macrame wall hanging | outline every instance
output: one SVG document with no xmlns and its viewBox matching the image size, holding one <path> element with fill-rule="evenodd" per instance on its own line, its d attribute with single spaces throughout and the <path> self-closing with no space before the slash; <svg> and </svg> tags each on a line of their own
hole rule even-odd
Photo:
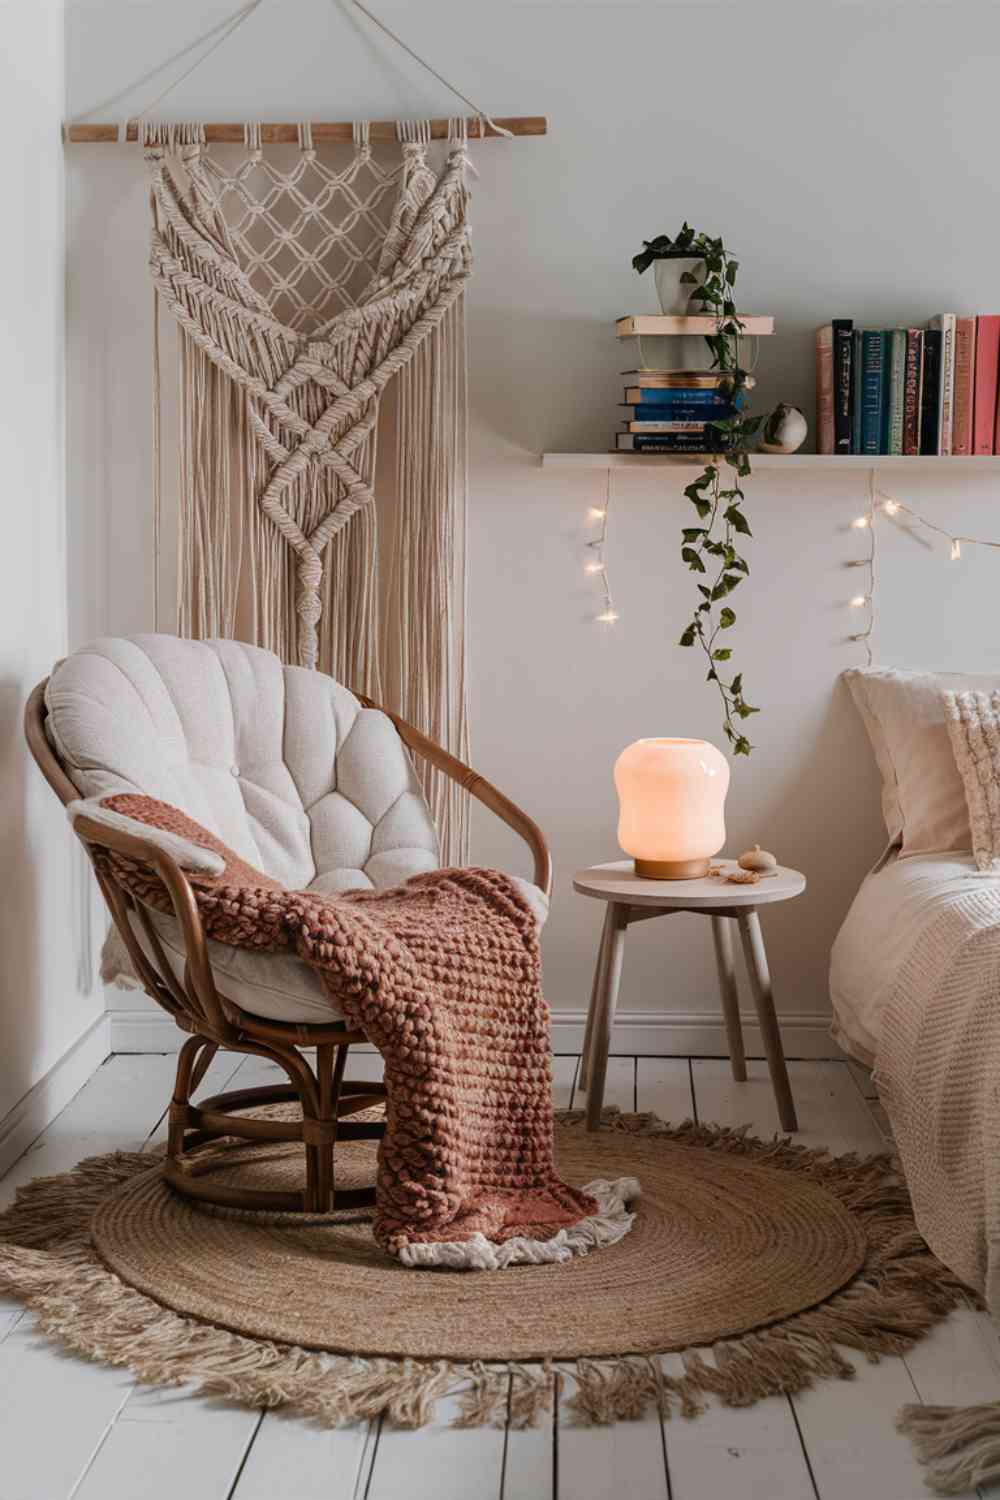
<svg viewBox="0 0 1000 1500">
<path fill-rule="evenodd" d="M 156 296 L 154 335 L 154 530 L 158 549 L 160 526 L 160 310 L 176 320 L 180 394 L 177 630 L 186 637 L 239 637 L 274 651 L 287 661 L 328 672 L 354 690 L 391 707 L 462 759 L 468 756 L 464 637 L 467 384 L 463 294 L 471 270 L 466 181 L 469 136 L 542 133 L 545 120 L 492 121 L 477 111 L 472 119 L 325 126 L 162 124 L 135 117 L 123 128 L 74 125 L 69 140 L 138 139 L 150 176 L 151 270 Z M 427 788 L 447 863 L 467 860 L 467 799 L 451 781 L 431 774 Z M 392 409 L 389 534 L 380 548 L 375 482 L 380 410 L 389 391 Z M 196 67 L 262 3 L 252 0 L 196 62 Z M 346 161 L 329 160 L 321 145 L 346 138 L 352 148 Z M 406 45 L 356 0 L 350 1 L 395 42 Z M 431 140 L 443 138 L 443 157 L 433 161 Z M 372 148 L 388 138 L 396 144 L 390 155 Z M 269 149 L 291 134 L 295 149 Z"/>
</svg>

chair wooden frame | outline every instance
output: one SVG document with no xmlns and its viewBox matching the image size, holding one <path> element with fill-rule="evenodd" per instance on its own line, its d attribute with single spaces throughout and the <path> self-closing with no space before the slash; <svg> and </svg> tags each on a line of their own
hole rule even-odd
<svg viewBox="0 0 1000 1500">
<path fill-rule="evenodd" d="M 372 1203 L 375 1188 L 336 1188 L 334 1150 L 336 1141 L 380 1138 L 384 1122 L 355 1121 L 348 1118 L 384 1100 L 385 1084 L 349 1081 L 344 1075 L 350 1045 L 365 1041 L 364 1033 L 339 1022 L 326 1025 L 286 1023 L 253 1016 L 218 992 L 196 901 L 187 877 L 170 855 L 142 838 L 109 829 L 81 817 L 73 827 L 86 848 L 107 906 L 145 991 L 190 1035 L 180 1050 L 169 1121 L 164 1177 L 183 1196 L 228 1207 L 314 1213 Z M 384 709 L 410 753 L 455 781 L 523 839 L 533 855 L 533 880 L 548 896 L 553 875 L 549 850 L 539 827 L 498 789 L 397 715 Z M 214 1180 L 217 1154 L 206 1160 L 204 1148 L 225 1137 L 243 1141 L 302 1142 L 305 1154 L 305 1185 L 299 1193 L 231 1187 Z M 175 976 L 147 910 L 94 861 L 94 848 L 112 849 L 155 868 L 167 891 L 185 944 L 184 978 Z M 289 1084 L 233 1090 L 193 1104 L 191 1099 L 218 1049 L 271 1059 L 287 1074 Z M 25 710 L 25 732 L 31 754 L 64 806 L 80 796 L 45 734 L 47 679 L 32 691 Z M 245 1118 L 242 1112 L 254 1107 L 293 1101 L 301 1105 L 302 1121 Z M 136 937 L 133 916 L 149 945 L 149 955 Z M 301 1054 L 315 1047 L 315 1067 Z"/>
</svg>

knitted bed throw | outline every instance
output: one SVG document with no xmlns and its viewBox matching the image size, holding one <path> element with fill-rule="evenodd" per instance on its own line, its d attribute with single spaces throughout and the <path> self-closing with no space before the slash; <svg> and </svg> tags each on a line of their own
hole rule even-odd
<svg viewBox="0 0 1000 1500">
<path fill-rule="evenodd" d="M 187 869 L 207 937 L 236 947 L 268 952 L 291 951 L 312 967 L 351 1028 L 362 1030 L 385 1058 L 387 1130 L 380 1146 L 373 1231 L 382 1247 L 408 1264 L 497 1269 L 519 1261 L 559 1260 L 620 1238 L 632 1224 L 624 1200 L 639 1189 L 633 1181 L 591 1184 L 598 1196 L 562 1183 L 554 1167 L 548 1010 L 541 992 L 539 943 L 535 918 L 513 880 L 487 869 L 446 869 L 424 874 L 391 891 L 332 894 L 288 890 L 253 867 L 180 810 L 148 797 L 122 794 L 100 800 L 101 808 L 215 852 L 225 864 L 217 875 Z M 171 913 L 166 889 L 152 867 L 94 847 L 95 855 L 141 903 Z"/>
</svg>

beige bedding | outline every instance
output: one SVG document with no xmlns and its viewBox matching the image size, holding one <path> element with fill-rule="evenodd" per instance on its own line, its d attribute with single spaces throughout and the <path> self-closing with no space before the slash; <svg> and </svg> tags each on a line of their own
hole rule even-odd
<svg viewBox="0 0 1000 1500">
<path fill-rule="evenodd" d="M 939 853 L 900 858 L 893 855 L 865 879 L 836 938 L 831 955 L 830 986 L 834 1017 L 831 1034 L 850 1055 L 870 1067 L 874 1065 L 881 1033 L 883 1011 L 901 967 L 925 926 L 971 890 L 981 887 L 972 853 Z"/>
<path fill-rule="evenodd" d="M 922 1235 L 940 1259 L 985 1297 L 994 1314 L 1000 1309 L 1000 879 L 977 872 L 971 855 L 940 855 L 894 860 L 866 879 L 835 943 L 831 968 L 831 986 L 836 1018 L 834 1032 L 852 1054 L 874 1063 L 879 1095 L 888 1113 Z"/>
</svg>

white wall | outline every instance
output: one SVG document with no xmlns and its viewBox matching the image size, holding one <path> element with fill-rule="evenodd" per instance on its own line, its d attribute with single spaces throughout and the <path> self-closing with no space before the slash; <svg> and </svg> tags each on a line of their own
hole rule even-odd
<svg viewBox="0 0 1000 1500">
<path fill-rule="evenodd" d="M 0 816 L 3 880 L 0 902 L 0 1120 L 64 1057 L 104 1008 L 88 971 L 84 915 L 88 901 L 81 851 L 75 848 L 58 803 L 29 759 L 21 724 L 26 696 L 67 647 L 64 452 L 63 284 L 64 280 L 64 181 L 60 124 L 63 111 L 63 7 L 59 0 L 35 0 L 29 5 L 0 0 L 0 133 L 8 144 L 3 168 L 4 224 L 0 240 L 0 441 L 5 499 L 0 562 Z"/>
<path fill-rule="evenodd" d="M 378 11 L 472 96 L 497 113 L 547 113 L 548 137 L 475 147 L 473 226 L 477 266 L 469 298 L 473 415 L 470 610 L 475 764 L 536 815 L 551 838 L 559 872 L 545 953 L 547 989 L 554 1008 L 577 1011 L 586 1004 L 600 912 L 570 889 L 573 868 L 616 855 L 611 765 L 619 748 L 642 733 L 720 736 L 717 706 L 694 656 L 673 646 L 690 609 L 691 581 L 675 560 L 680 525 L 689 524 L 678 478 L 659 470 L 616 477 L 610 562 L 622 623 L 610 634 L 591 623 L 596 597 L 582 575 L 587 507 L 603 496 L 604 474 L 555 475 L 537 467 L 541 450 L 604 448 L 613 429 L 625 360 L 610 332 L 616 314 L 655 309 L 653 284 L 629 268 L 642 238 L 690 222 L 723 234 L 740 255 L 743 308 L 776 315 L 778 336 L 761 349 L 759 406 L 786 398 L 812 408 L 813 328 L 835 314 L 881 325 L 923 319 L 942 308 L 987 311 L 995 298 L 994 91 L 1000 56 L 1000 10 L 994 4 L 712 4 L 379 0 Z M 860 658 L 845 602 L 858 586 L 845 564 L 860 548 L 848 522 L 864 505 L 864 476 L 791 471 L 752 480 L 753 577 L 733 602 L 741 616 L 734 643 L 754 703 L 754 758 L 736 764 L 729 802 L 730 849 L 758 840 L 809 873 L 810 893 L 766 921 L 780 1007 L 787 1017 L 825 1015 L 828 944 L 881 840 L 873 764 L 837 673 Z M 69 451 L 73 636 L 150 627 L 149 378 L 150 296 L 145 270 L 145 194 L 137 149 L 86 147 L 70 153 Z M 450 99 L 341 6 L 326 0 L 271 0 L 170 102 L 170 118 L 341 118 L 450 113 Z M 899 532 L 884 543 L 879 656 L 896 663 L 981 670 L 998 666 L 996 554 L 971 554 L 956 567 Z M 229 12 L 229 0 L 68 1 L 68 88 L 71 111 L 88 110 Z M 622 1004 L 627 1011 L 717 1013 L 707 936 L 694 918 L 639 927 L 630 938 Z M 993 479 L 907 477 L 902 495 L 966 531 L 1000 535 Z M 479 819 L 475 857 L 500 862 L 513 846 Z"/>
</svg>

